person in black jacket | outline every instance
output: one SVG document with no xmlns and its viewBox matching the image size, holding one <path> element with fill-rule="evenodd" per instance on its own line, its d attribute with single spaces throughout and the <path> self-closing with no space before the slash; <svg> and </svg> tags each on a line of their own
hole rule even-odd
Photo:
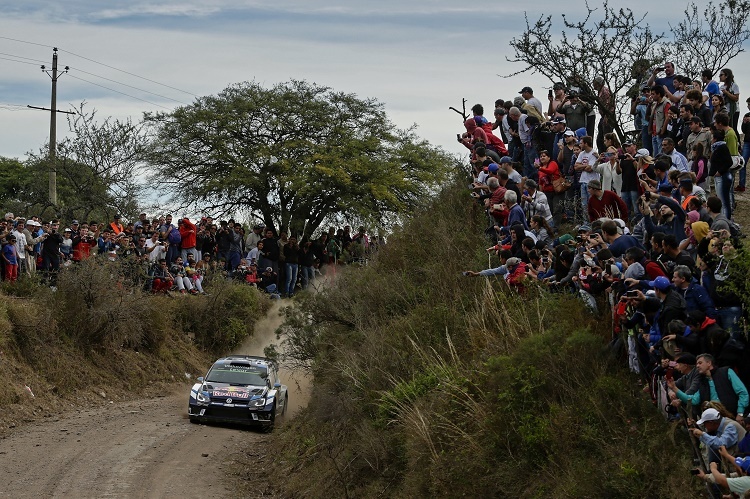
<svg viewBox="0 0 750 499">
<path fill-rule="evenodd" d="M 299 251 L 299 264 L 302 283 L 302 289 L 306 289 L 310 281 L 314 280 L 314 266 L 317 258 L 311 241 L 305 241 L 302 245 Z"/>
<path fill-rule="evenodd" d="M 717 195 L 721 200 L 725 216 L 730 220 L 732 216 L 731 195 L 733 177 L 730 168 L 733 162 L 729 149 L 725 141 L 725 132 L 722 130 L 714 130 L 712 135 L 713 139 L 712 150 L 710 162 L 709 176 L 714 177 Z"/>
</svg>

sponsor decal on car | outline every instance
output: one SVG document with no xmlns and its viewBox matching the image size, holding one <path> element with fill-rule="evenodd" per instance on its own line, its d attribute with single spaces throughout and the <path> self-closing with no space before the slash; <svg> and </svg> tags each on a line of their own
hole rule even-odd
<svg viewBox="0 0 750 499">
<path fill-rule="evenodd" d="M 243 399 L 247 399 L 250 397 L 250 393 L 248 391 L 232 387 L 227 388 L 220 389 L 216 389 L 212 392 L 214 397 L 223 397 Z"/>
</svg>

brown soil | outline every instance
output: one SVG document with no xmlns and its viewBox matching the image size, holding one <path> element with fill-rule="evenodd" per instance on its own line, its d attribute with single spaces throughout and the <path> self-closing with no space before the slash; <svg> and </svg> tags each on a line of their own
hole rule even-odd
<svg viewBox="0 0 750 499">
<path fill-rule="evenodd" d="M 258 431 L 225 426 L 205 426 L 188 423 L 186 411 L 191 380 L 159 388 L 149 398 L 127 401 L 101 400 L 99 406 L 61 416 L 46 412 L 47 417 L 30 419 L 21 428 L 12 428 L 0 442 L 0 454 L 3 458 L 4 478 L 0 491 L 0 497 L 212 497 L 234 494 L 234 483 L 230 477 L 232 456 L 255 446 L 261 449 L 268 435 Z M 255 335 L 236 353 L 261 354 L 264 346 L 275 341 L 275 330 L 280 323 L 279 308 L 290 303 L 286 301 L 274 303 L 267 317 L 256 324 Z M 289 386 L 290 416 L 307 402 L 308 384 L 295 382 L 282 372 L 281 380 Z M 265 456 L 259 450 L 258 460 Z"/>
</svg>

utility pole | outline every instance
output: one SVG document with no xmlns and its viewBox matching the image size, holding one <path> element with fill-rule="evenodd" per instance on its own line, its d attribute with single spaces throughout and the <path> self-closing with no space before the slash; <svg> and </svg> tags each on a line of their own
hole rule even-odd
<svg viewBox="0 0 750 499">
<path fill-rule="evenodd" d="M 57 96 L 58 66 L 58 49 L 54 46 L 53 51 L 52 72 L 47 71 L 45 65 L 41 66 L 42 71 L 48 74 L 51 78 L 52 82 L 51 101 L 51 105 L 50 109 L 28 105 L 27 107 L 34 109 L 47 110 L 51 112 L 50 125 L 49 156 L 50 169 L 49 174 L 49 201 L 53 206 L 57 206 L 56 175 L 56 113 L 60 112 L 68 114 L 76 114 L 72 112 L 57 110 L 56 107 Z M 70 67 L 66 66 L 62 74 L 67 73 Z"/>
</svg>

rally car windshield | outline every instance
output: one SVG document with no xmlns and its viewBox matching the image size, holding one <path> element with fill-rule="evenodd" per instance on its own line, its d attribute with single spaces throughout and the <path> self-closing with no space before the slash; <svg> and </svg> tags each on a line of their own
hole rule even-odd
<svg viewBox="0 0 750 499">
<path fill-rule="evenodd" d="M 233 365 L 222 365 L 213 367 L 208 374 L 206 380 L 208 382 L 245 385 L 266 386 L 267 372 L 265 367 L 257 366 Z"/>
</svg>

